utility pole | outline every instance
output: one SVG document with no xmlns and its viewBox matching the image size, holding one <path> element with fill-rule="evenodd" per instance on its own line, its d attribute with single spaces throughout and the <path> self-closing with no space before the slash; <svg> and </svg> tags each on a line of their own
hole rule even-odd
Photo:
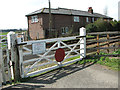
<svg viewBox="0 0 120 90">
<path fill-rule="evenodd" d="M 49 30 L 50 32 L 52 28 L 52 24 L 51 13 L 51 5 L 50 0 L 49 1 Z"/>
</svg>

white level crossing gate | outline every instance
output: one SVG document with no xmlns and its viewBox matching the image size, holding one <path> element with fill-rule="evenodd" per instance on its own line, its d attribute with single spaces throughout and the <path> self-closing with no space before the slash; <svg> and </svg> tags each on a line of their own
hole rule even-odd
<svg viewBox="0 0 120 90">
<path fill-rule="evenodd" d="M 86 30 L 85 28 L 81 28 L 80 31 L 80 35 L 78 36 L 67 37 L 61 38 L 48 39 L 32 41 L 25 41 L 21 42 L 21 38 L 17 38 L 17 36 L 14 32 L 10 32 L 8 35 L 8 39 L 6 36 L 0 36 L 0 86 L 1 88 L 2 84 L 7 82 L 8 80 L 11 84 L 13 78 L 14 82 L 20 81 L 18 80 L 21 78 L 23 78 L 36 75 L 39 74 L 44 73 L 51 70 L 64 66 L 77 61 L 82 60 L 85 56 L 86 58 Z M 60 53 L 59 50 L 62 50 L 63 53 Z M 57 62 L 60 57 L 61 61 Z M 62 56 L 62 60 L 61 58 Z"/>
<path fill-rule="evenodd" d="M 21 42 L 20 38 L 19 40 L 18 38 L 19 57 L 20 63 L 19 62 L 20 70 L 20 74 L 22 78 L 36 75 L 42 73 L 58 68 L 69 64 L 80 60 L 86 56 L 86 32 L 85 28 L 81 28 L 80 31 L 80 36 L 67 37 L 61 38 L 48 39 L 32 41 Z M 60 48 L 64 49 L 65 53 L 65 56 L 63 61 L 59 62 L 58 63 L 55 59 L 55 54 L 56 50 L 60 49 Z"/>
</svg>

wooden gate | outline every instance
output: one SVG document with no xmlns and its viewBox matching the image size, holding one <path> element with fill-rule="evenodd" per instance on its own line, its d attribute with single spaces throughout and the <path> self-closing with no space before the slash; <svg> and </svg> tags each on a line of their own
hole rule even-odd
<svg viewBox="0 0 120 90">
<path fill-rule="evenodd" d="M 80 36 L 67 37 L 61 38 L 48 39 L 42 40 L 31 41 L 21 42 L 20 38 L 18 41 L 19 54 L 20 60 L 20 74 L 22 78 L 32 76 L 39 74 L 44 73 L 57 68 L 64 66 L 77 61 L 82 60 L 86 55 L 86 39 L 85 34 L 86 36 L 86 32 L 85 28 L 81 28 L 80 31 Z M 59 50 L 57 49 L 61 49 L 65 51 L 65 56 L 63 61 L 59 62 L 56 61 L 55 56 L 56 50 Z"/>
<path fill-rule="evenodd" d="M 10 64 L 10 60 L 9 55 L 10 57 L 9 53 L 7 41 L 7 36 L 5 35 L 0 35 L 0 86 L 2 86 L 2 84 L 7 84 L 5 83 L 9 81 L 11 84 L 12 82 L 11 70 L 10 67 L 11 67 Z"/>
</svg>

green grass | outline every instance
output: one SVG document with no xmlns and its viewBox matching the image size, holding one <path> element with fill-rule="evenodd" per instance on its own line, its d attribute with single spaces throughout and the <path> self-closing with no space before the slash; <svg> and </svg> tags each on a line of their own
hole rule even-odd
<svg viewBox="0 0 120 90">
<path fill-rule="evenodd" d="M 65 60 L 68 61 L 74 60 L 80 58 L 80 56 L 77 56 L 73 57 Z"/>
<path fill-rule="evenodd" d="M 107 66 L 114 70 L 119 70 L 120 71 L 118 64 L 120 60 L 120 59 L 118 59 L 106 57 L 104 61 L 103 60 L 104 57 L 101 57 L 99 61 L 96 63 L 100 63 L 99 64 Z"/>
<path fill-rule="evenodd" d="M 110 69 L 120 71 L 119 64 L 120 66 L 120 59 L 119 58 L 109 57 L 101 56 L 103 57 L 99 57 L 95 56 L 97 57 L 91 57 L 88 59 L 77 62 L 80 64 L 88 63 L 92 63 L 95 62 L 101 65 L 104 65 L 109 67 Z M 118 51 L 113 52 L 113 54 L 120 54 L 120 49 L 116 50 Z M 108 55 L 105 53 L 99 53 L 102 55 Z"/>
<path fill-rule="evenodd" d="M 94 38 L 96 36 L 86 35 L 87 38 Z"/>
<path fill-rule="evenodd" d="M 7 32 L 2 32 L 4 33 L 0 33 L 0 35 L 7 35 L 9 33 Z"/>
</svg>

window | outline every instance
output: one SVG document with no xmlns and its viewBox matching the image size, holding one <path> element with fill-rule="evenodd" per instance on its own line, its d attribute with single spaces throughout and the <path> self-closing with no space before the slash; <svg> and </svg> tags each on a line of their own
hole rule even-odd
<svg viewBox="0 0 120 90">
<path fill-rule="evenodd" d="M 67 26 L 65 29 L 66 34 L 67 33 L 68 33 L 69 28 Z"/>
<path fill-rule="evenodd" d="M 98 19 L 100 18 L 96 18 L 96 22 Z"/>
<path fill-rule="evenodd" d="M 31 22 L 33 23 L 38 22 L 38 16 L 36 14 L 35 16 L 31 16 Z"/>
<path fill-rule="evenodd" d="M 92 19 L 92 22 L 94 22 L 94 16 Z"/>
<path fill-rule="evenodd" d="M 74 22 L 79 22 L 79 16 L 74 16 Z"/>
<path fill-rule="evenodd" d="M 64 34 L 68 33 L 69 28 L 67 27 L 62 27 L 62 34 Z"/>
<path fill-rule="evenodd" d="M 62 34 L 65 34 L 65 29 L 66 28 L 62 27 Z"/>
<path fill-rule="evenodd" d="M 86 22 L 89 22 L 89 18 L 87 16 L 86 18 Z"/>
</svg>

